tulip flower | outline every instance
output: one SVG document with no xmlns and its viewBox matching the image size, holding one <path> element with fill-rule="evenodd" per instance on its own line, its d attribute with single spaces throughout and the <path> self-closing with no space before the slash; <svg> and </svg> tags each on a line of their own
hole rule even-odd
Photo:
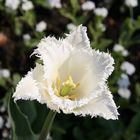
<svg viewBox="0 0 140 140">
<path fill-rule="evenodd" d="M 107 79 L 114 69 L 113 65 L 114 61 L 109 53 L 101 52 L 90 47 L 90 43 L 86 32 L 87 30 L 85 26 L 80 25 L 73 31 L 66 35 L 66 37 L 61 39 L 56 39 L 55 37 L 51 37 L 43 38 L 38 45 L 37 49 L 32 53 L 42 60 L 42 64 L 37 63 L 35 68 L 28 72 L 28 74 L 19 82 L 13 95 L 15 101 L 20 99 L 29 100 L 36 100 L 43 104 L 47 104 L 47 107 L 57 112 L 60 112 L 60 110 L 67 114 L 73 113 L 76 115 L 84 116 L 89 115 L 92 117 L 100 116 L 106 119 L 118 119 L 118 115 L 117 108 L 114 102 L 113 97 L 107 85 Z"/>
</svg>

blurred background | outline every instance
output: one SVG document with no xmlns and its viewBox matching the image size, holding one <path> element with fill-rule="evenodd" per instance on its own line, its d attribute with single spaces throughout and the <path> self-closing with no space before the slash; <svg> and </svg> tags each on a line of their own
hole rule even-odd
<svg viewBox="0 0 140 140">
<path fill-rule="evenodd" d="M 87 27 L 89 36 L 91 43 L 91 47 L 94 49 L 111 53 L 115 61 L 115 70 L 108 80 L 108 84 L 116 103 L 119 108 L 118 110 L 120 114 L 119 119 L 115 121 L 102 119 L 102 118 L 76 117 L 72 114 L 70 115 L 66 115 L 62 113 L 57 115 L 51 132 L 47 139 L 50 140 L 127 140 L 140 140 L 140 5 L 140 1 L 134 0 L 95 0 L 91 1 L 81 0 L 13 0 L 0 0 L 0 139 L 5 140 L 11 140 L 14 132 L 18 136 L 23 138 L 23 140 L 31 140 L 30 137 L 31 133 L 24 130 L 31 129 L 34 134 L 39 134 L 48 111 L 46 105 L 42 105 L 34 101 L 18 101 L 16 107 L 13 101 L 9 102 L 9 96 L 13 93 L 18 82 L 27 72 L 29 70 L 35 66 L 35 61 L 38 60 L 34 56 L 30 57 L 37 44 L 39 43 L 40 39 L 46 36 L 64 37 L 65 34 L 75 29 L 78 25 L 82 24 Z M 11 125 L 10 115 L 15 125 Z"/>
</svg>

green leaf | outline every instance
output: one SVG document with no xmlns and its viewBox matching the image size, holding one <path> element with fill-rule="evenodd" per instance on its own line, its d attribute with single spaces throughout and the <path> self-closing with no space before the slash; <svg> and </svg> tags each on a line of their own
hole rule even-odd
<svg viewBox="0 0 140 140">
<path fill-rule="evenodd" d="M 135 90 L 137 95 L 137 99 L 136 97 L 137 102 L 140 102 L 140 83 L 136 83 L 135 86 Z"/>
<path fill-rule="evenodd" d="M 41 6 L 45 8 L 50 8 L 49 3 L 47 0 L 34 0 L 34 3 L 37 5 Z"/>
<path fill-rule="evenodd" d="M 35 140 L 36 138 L 33 132 L 32 131 L 28 118 L 22 113 L 18 105 L 15 103 L 14 102 L 11 96 L 10 95 L 8 107 L 8 112 L 12 123 L 13 137 L 14 140 Z"/>
<path fill-rule="evenodd" d="M 130 123 L 126 131 L 126 137 L 128 138 L 134 136 L 132 135 L 138 133 L 139 135 L 140 132 L 140 113 L 137 113 L 133 118 Z"/>
<path fill-rule="evenodd" d="M 15 34 L 17 35 L 21 35 L 22 34 L 23 26 L 21 22 L 20 18 L 15 18 Z"/>
<path fill-rule="evenodd" d="M 97 47 L 98 48 L 101 50 L 103 50 L 107 47 L 112 43 L 112 40 L 111 39 L 107 39 L 103 38 L 105 39 L 101 38 L 103 39 L 99 40 L 99 43 Z"/>
<path fill-rule="evenodd" d="M 26 101 L 21 100 L 17 101 L 17 103 L 19 107 L 22 112 L 23 114 L 24 112 L 24 116 L 25 114 L 28 119 L 31 125 L 33 122 L 34 122 L 37 116 L 37 112 L 34 104 L 34 101 L 28 101 L 30 100 Z"/>
<path fill-rule="evenodd" d="M 21 78 L 21 76 L 17 73 L 15 73 L 12 78 L 13 85 L 17 86 L 15 85 L 17 85 Z"/>
<path fill-rule="evenodd" d="M 77 17 L 77 25 L 82 24 L 84 24 L 87 20 L 89 17 L 84 15 L 85 16 L 80 15 L 82 16 Z"/>
<path fill-rule="evenodd" d="M 27 12 L 25 12 L 25 13 L 21 18 L 22 20 L 30 26 L 33 27 L 35 24 L 35 18 L 36 20 L 34 12 L 30 11 Z"/>
<path fill-rule="evenodd" d="M 67 18 L 71 20 L 74 24 L 77 24 L 77 20 L 75 18 L 70 12 L 65 9 L 61 9 L 59 10 L 61 14 L 62 15 Z"/>
<path fill-rule="evenodd" d="M 41 133 L 40 132 L 42 128 L 47 115 L 48 111 L 46 104 L 40 104 L 39 102 L 35 101 L 34 100 L 34 104 L 36 109 L 36 115 L 37 115 L 35 120 L 34 121 L 33 125 L 32 123 L 32 128 L 35 134 Z"/>
<path fill-rule="evenodd" d="M 72 10 L 74 15 L 80 10 L 80 6 L 79 5 L 78 0 L 70 0 L 71 5 L 73 9 Z"/>
<path fill-rule="evenodd" d="M 0 78 L 0 86 L 5 86 L 6 84 L 6 80 L 4 78 Z"/>
<path fill-rule="evenodd" d="M 82 130 L 78 127 L 75 127 L 73 131 L 73 134 L 76 140 L 85 140 Z"/>
<path fill-rule="evenodd" d="M 135 88 L 137 94 L 140 98 L 140 83 L 136 83 Z"/>
<path fill-rule="evenodd" d="M 37 46 L 37 45 L 40 40 L 41 39 L 35 39 L 37 38 L 33 39 L 35 38 L 32 39 L 28 41 L 25 41 L 25 44 L 27 48 L 32 48 L 36 46 Z"/>
</svg>

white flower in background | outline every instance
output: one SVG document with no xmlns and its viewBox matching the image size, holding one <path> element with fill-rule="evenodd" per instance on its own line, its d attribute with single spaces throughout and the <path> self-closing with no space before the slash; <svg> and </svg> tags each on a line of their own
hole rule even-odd
<svg viewBox="0 0 140 140">
<path fill-rule="evenodd" d="M 22 4 L 22 8 L 24 11 L 28 11 L 33 9 L 34 7 L 33 3 L 32 2 L 27 0 L 28 1 L 24 1 Z"/>
<path fill-rule="evenodd" d="M 49 132 L 46 139 L 47 140 L 53 140 Z"/>
<path fill-rule="evenodd" d="M 128 75 L 124 74 L 121 74 L 121 76 L 118 81 L 117 83 L 120 89 L 121 88 L 128 88 L 130 84 L 129 78 Z"/>
<path fill-rule="evenodd" d="M 24 34 L 23 37 L 24 41 L 29 41 L 31 38 L 32 37 L 28 34 Z"/>
<path fill-rule="evenodd" d="M 7 138 L 9 135 L 8 131 L 5 129 L 2 131 L 2 136 L 3 138 Z"/>
<path fill-rule="evenodd" d="M 8 128 L 11 128 L 11 122 L 10 118 L 8 118 L 6 124 L 4 125 Z"/>
<path fill-rule="evenodd" d="M 45 29 L 46 31 L 47 25 L 48 24 L 44 21 L 39 21 L 41 22 L 37 23 L 36 27 L 36 31 L 39 32 L 43 32 Z"/>
<path fill-rule="evenodd" d="M 124 48 L 121 44 L 115 44 L 113 48 L 113 51 L 118 52 L 119 52 L 123 55 L 121 56 L 128 56 L 128 54 L 129 54 L 127 50 L 125 49 Z"/>
<path fill-rule="evenodd" d="M 86 27 L 78 26 L 74 31 L 67 35 L 67 37 L 62 39 L 57 40 L 55 37 L 49 37 L 42 39 L 34 53 L 42 60 L 43 60 L 43 64 L 37 64 L 35 68 L 28 72 L 28 74 L 23 78 L 21 80 L 17 86 L 14 94 L 13 95 L 15 101 L 21 99 L 25 99 L 36 100 L 41 103 L 46 103 L 49 108 L 58 112 L 61 110 L 66 114 L 73 113 L 76 115 L 80 115 L 84 116 L 89 115 L 92 117 L 100 116 L 106 119 L 118 119 L 118 115 L 117 108 L 113 100 L 113 97 L 109 90 L 107 86 L 106 81 L 111 74 L 114 69 L 113 65 L 114 61 L 110 54 L 94 50 L 90 47 L 90 43 L 86 33 L 87 30 Z"/>
<path fill-rule="evenodd" d="M 126 88 L 120 88 L 118 89 L 118 93 L 122 98 L 129 99 L 131 95 L 131 94 L 130 90 Z"/>
<path fill-rule="evenodd" d="M 128 75 L 127 75 L 123 73 L 122 75 L 121 73 L 121 76 L 118 81 L 117 83 L 119 87 L 118 88 L 118 93 L 122 98 L 129 99 L 131 95 L 131 93 L 129 89 L 128 88 L 130 85 L 130 83 Z"/>
<path fill-rule="evenodd" d="M 70 31 L 74 31 L 77 27 L 75 24 L 71 23 L 67 24 L 67 29 Z"/>
<path fill-rule="evenodd" d="M 82 10 L 86 10 L 84 11 L 88 10 L 86 11 L 90 10 L 93 10 L 95 7 L 95 3 L 91 1 L 88 1 L 84 2 L 81 6 Z"/>
<path fill-rule="evenodd" d="M 120 52 L 124 50 L 124 47 L 123 46 L 119 44 L 115 44 L 113 48 L 113 51 L 118 52 Z"/>
<path fill-rule="evenodd" d="M 103 7 L 104 8 L 96 8 L 94 11 L 95 15 L 98 16 L 103 17 L 103 18 L 107 17 L 108 13 L 108 10 L 107 9 Z"/>
<path fill-rule="evenodd" d="M 18 7 L 20 3 L 20 0 L 6 0 L 5 2 L 5 6 L 13 10 L 16 10 Z"/>
<path fill-rule="evenodd" d="M 125 0 L 125 5 L 129 7 L 134 7 L 138 6 L 138 1 L 136 0 Z"/>
<path fill-rule="evenodd" d="M 104 0 L 104 2 L 108 4 L 112 3 L 113 0 Z"/>
<path fill-rule="evenodd" d="M 10 76 L 10 71 L 7 69 L 0 69 L 0 77 L 9 78 Z"/>
<path fill-rule="evenodd" d="M 0 115 L 0 129 L 3 127 L 4 121 L 2 117 Z"/>
<path fill-rule="evenodd" d="M 121 66 L 121 70 L 126 71 L 126 72 L 128 75 L 132 75 L 135 71 L 136 69 L 134 65 L 131 63 L 126 61 L 122 63 Z"/>
<path fill-rule="evenodd" d="M 48 0 L 49 4 L 52 8 L 62 8 L 61 1 L 59 0 Z"/>
<path fill-rule="evenodd" d="M 125 48 L 122 52 L 122 55 L 126 57 L 130 54 L 129 53 Z"/>
<path fill-rule="evenodd" d="M 0 108 L 0 112 L 2 112 L 2 113 L 6 111 L 6 108 L 3 104 Z"/>
</svg>

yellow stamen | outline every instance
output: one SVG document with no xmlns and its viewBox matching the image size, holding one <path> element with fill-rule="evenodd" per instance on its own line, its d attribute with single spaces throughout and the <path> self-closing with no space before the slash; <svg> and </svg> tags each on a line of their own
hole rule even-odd
<svg viewBox="0 0 140 140">
<path fill-rule="evenodd" d="M 57 79 L 55 85 L 54 82 L 52 86 L 54 90 L 56 95 L 59 96 L 61 96 L 72 100 L 76 99 L 76 94 L 72 94 L 72 91 L 76 89 L 80 84 L 79 83 L 75 84 L 73 81 L 72 77 L 70 76 L 69 75 L 66 81 L 62 83 L 62 86 L 61 83 L 60 79 Z"/>
</svg>

